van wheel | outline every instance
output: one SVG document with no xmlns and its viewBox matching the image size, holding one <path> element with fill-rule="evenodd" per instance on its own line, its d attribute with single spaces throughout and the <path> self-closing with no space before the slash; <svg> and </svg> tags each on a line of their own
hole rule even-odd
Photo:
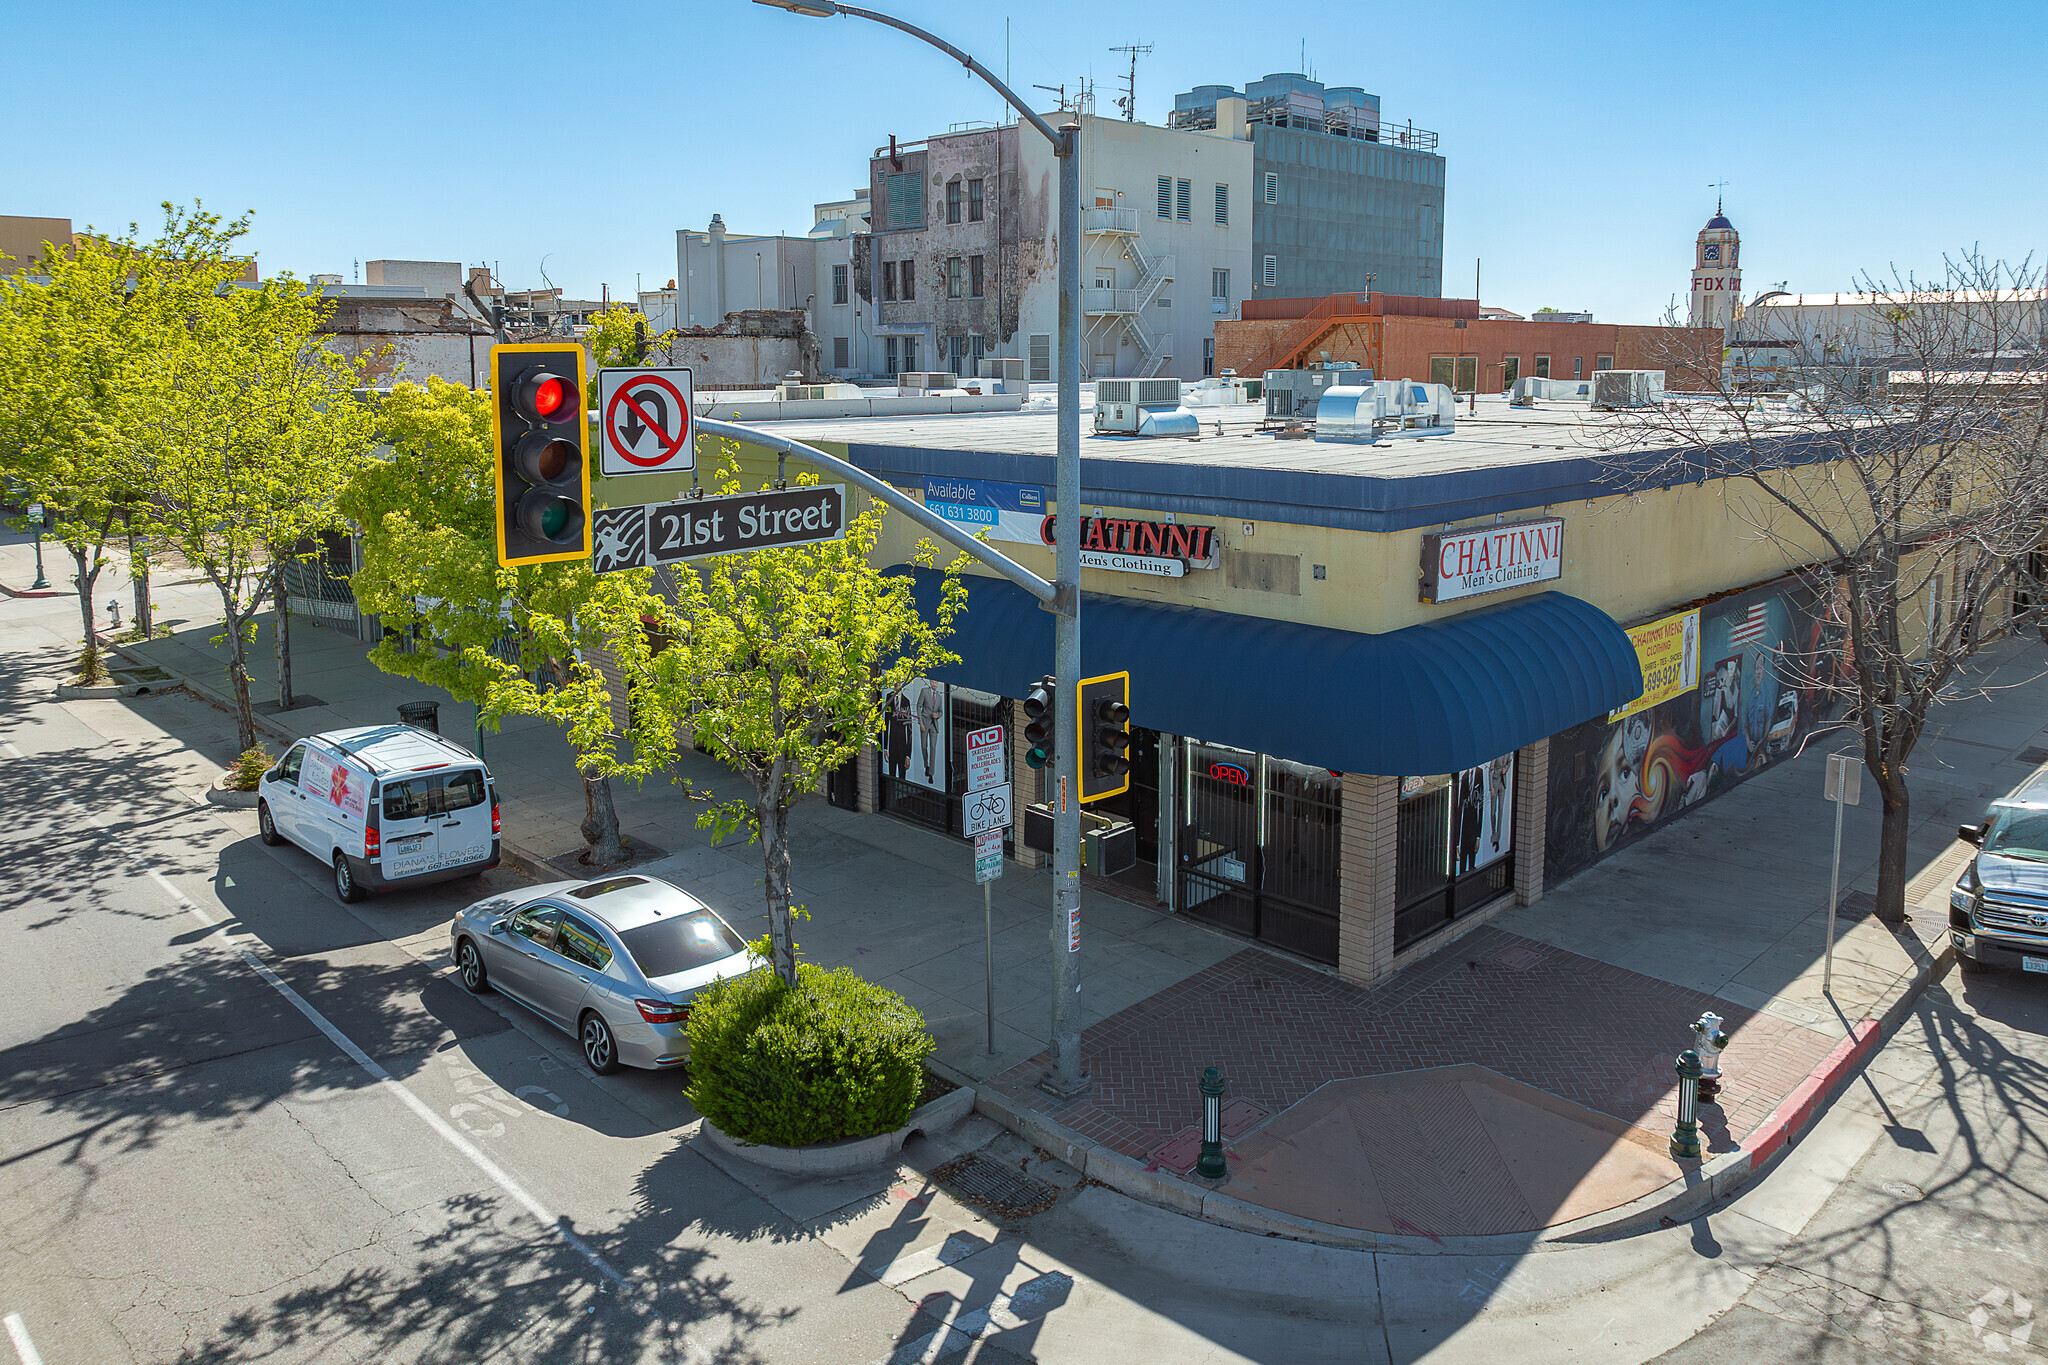
<svg viewBox="0 0 2048 1365">
<path fill-rule="evenodd" d="M 615 1072 L 619 1067 L 615 1040 L 607 1023 L 599 1014 L 585 1013 L 579 1029 L 579 1042 L 587 1063 L 593 1072 L 601 1075 Z"/>
<path fill-rule="evenodd" d="M 339 899 L 346 903 L 360 902 L 364 897 L 364 892 L 354 879 L 347 857 L 344 853 L 337 851 L 334 856 L 335 887 Z"/>
<path fill-rule="evenodd" d="M 471 940 L 465 938 L 458 945 L 455 956 L 459 975 L 464 988 L 471 993 L 480 995 L 491 992 L 487 972 L 476 945 Z"/>
<path fill-rule="evenodd" d="M 279 846 L 285 841 L 277 830 L 267 802 L 258 801 L 259 837 L 262 843 L 268 846 Z"/>
</svg>

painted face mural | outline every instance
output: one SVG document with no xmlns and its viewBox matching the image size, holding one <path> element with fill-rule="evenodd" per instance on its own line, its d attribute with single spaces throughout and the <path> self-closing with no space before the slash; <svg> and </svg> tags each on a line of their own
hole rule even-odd
<svg viewBox="0 0 2048 1365">
<path fill-rule="evenodd" d="M 1830 619 L 1827 600 L 1792 579 L 1698 607 L 1698 684 L 1615 720 L 1594 719 L 1551 738 L 1545 879 L 1554 883 L 1629 840 L 1791 753 L 1838 708 L 1842 630 Z"/>
</svg>

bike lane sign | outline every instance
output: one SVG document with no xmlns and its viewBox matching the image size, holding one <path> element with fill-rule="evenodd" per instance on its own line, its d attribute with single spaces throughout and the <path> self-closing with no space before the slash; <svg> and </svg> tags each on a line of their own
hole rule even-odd
<svg viewBox="0 0 2048 1365">
<path fill-rule="evenodd" d="M 1005 784 L 963 796 L 963 834 L 971 837 L 1008 828 L 1013 823 L 1012 808 L 1012 784 Z"/>
</svg>

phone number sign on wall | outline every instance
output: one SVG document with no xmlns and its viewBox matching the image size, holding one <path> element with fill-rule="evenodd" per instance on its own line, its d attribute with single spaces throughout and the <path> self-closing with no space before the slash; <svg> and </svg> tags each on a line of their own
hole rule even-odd
<svg viewBox="0 0 2048 1365">
<path fill-rule="evenodd" d="M 1609 713 L 1610 723 L 1647 709 L 1699 686 L 1699 645 L 1700 612 L 1694 610 L 1669 616 L 1627 630 L 1637 655 L 1644 682 L 1644 693 L 1627 705 Z"/>
</svg>

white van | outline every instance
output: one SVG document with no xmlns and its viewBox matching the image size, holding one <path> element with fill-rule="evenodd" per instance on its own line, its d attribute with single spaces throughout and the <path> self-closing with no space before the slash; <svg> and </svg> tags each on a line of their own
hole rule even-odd
<svg viewBox="0 0 2048 1365">
<path fill-rule="evenodd" d="M 482 873 L 499 865 L 499 799 L 484 764 L 472 753 L 430 731 L 396 724 L 360 727 L 311 736 L 294 744 L 258 784 L 259 831 L 264 844 L 295 843 L 333 867 L 337 894 L 345 902 L 359 901 L 367 891 L 431 883 Z"/>
</svg>

